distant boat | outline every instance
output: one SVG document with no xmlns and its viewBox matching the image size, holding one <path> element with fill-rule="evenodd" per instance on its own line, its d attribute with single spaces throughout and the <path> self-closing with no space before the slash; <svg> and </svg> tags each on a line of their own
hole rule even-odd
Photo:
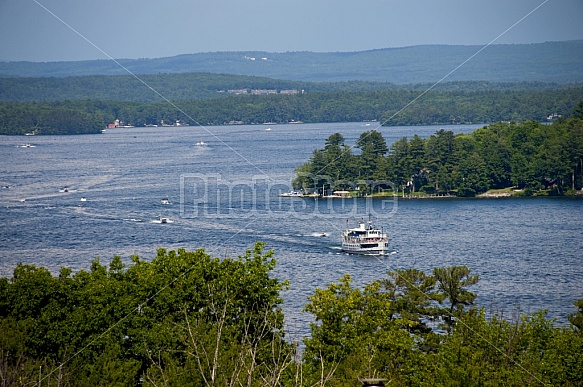
<svg viewBox="0 0 583 387">
<path fill-rule="evenodd" d="M 88 200 L 84 197 L 83 197 L 79 200 L 82 202 L 86 202 Z"/>
<path fill-rule="evenodd" d="M 370 255 L 385 255 L 388 251 L 388 237 L 382 230 L 373 226 L 370 216 L 369 217 L 368 225 L 363 221 L 359 222 L 359 226 L 356 228 L 350 228 L 342 232 L 342 250 L 347 253 L 351 254 Z"/>
<path fill-rule="evenodd" d="M 27 144 L 18 145 L 18 147 L 25 148 L 33 148 L 36 146 L 29 144 L 31 143 L 27 143 Z"/>
<path fill-rule="evenodd" d="M 151 223 L 165 224 L 172 223 L 174 222 L 168 217 L 164 216 L 163 216 L 159 216 L 159 218 L 155 220 L 152 220 Z"/>
<path fill-rule="evenodd" d="M 200 141 L 195 144 L 197 146 L 204 146 L 209 145 L 203 141 Z"/>
<path fill-rule="evenodd" d="M 264 129 L 267 131 L 271 131 L 273 129 L 269 128 Z"/>
<path fill-rule="evenodd" d="M 161 204 L 165 205 L 169 205 L 170 203 L 170 202 L 168 198 L 165 198 L 161 199 Z"/>
<path fill-rule="evenodd" d="M 282 193 L 277 196 L 284 197 L 300 197 L 303 195 L 299 192 L 295 191 L 289 191 L 291 192 Z"/>
</svg>

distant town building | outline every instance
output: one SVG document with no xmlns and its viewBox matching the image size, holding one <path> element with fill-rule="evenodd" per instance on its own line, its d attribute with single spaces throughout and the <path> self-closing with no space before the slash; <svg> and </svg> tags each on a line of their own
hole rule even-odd
<svg viewBox="0 0 583 387">
<path fill-rule="evenodd" d="M 275 89 L 230 89 L 226 91 L 231 94 L 241 95 L 245 95 L 249 94 L 254 95 L 269 95 L 273 94 L 290 95 L 304 94 L 304 90 L 299 91 L 296 89 L 284 89 L 279 91 Z M 218 92 L 224 92 L 223 90 Z"/>
<path fill-rule="evenodd" d="M 277 94 L 277 90 L 273 89 L 253 89 L 252 91 L 251 89 L 251 94 L 256 95 L 264 95 L 273 94 Z"/>
</svg>

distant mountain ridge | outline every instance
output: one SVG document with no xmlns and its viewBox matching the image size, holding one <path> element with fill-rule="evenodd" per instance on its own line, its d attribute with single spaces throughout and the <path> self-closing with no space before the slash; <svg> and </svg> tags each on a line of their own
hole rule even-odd
<svg viewBox="0 0 583 387">
<path fill-rule="evenodd" d="M 255 51 L 197 53 L 152 59 L 120 59 L 116 61 L 135 74 L 185 73 L 198 72 L 268 77 L 275 79 L 312 82 L 378 81 L 400 84 L 437 82 L 474 55 L 474 57 L 447 77 L 446 81 L 531 82 L 540 82 L 566 84 L 583 82 L 583 40 L 529 44 L 508 44 L 481 46 L 426 45 L 353 52 L 295 52 L 275 53 Z M 0 77 L 60 77 L 94 75 L 128 75 L 126 71 L 112 60 L 92 60 L 87 61 L 53 62 L 0 62 Z"/>
</svg>

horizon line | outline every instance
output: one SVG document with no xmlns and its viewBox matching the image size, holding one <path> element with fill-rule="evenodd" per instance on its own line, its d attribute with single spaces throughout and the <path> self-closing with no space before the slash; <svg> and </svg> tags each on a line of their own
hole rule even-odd
<svg viewBox="0 0 583 387">
<path fill-rule="evenodd" d="M 195 55 L 235 53 L 239 54 L 246 53 L 256 53 L 275 54 L 280 55 L 298 53 L 331 54 L 363 53 L 367 52 L 389 50 L 395 50 L 422 47 L 436 46 L 447 47 L 471 47 L 482 46 L 479 44 L 459 44 L 437 43 L 429 43 L 425 44 L 409 45 L 367 49 L 351 51 L 321 51 L 299 50 L 274 51 L 258 50 L 233 50 L 203 51 L 187 53 L 181 53 L 167 56 L 151 57 L 119 58 L 115 60 L 128 61 L 153 60 Z M 108 58 L 100 59 L 75 59 L 69 60 L 65 59 L 61 60 L 22 60 L 0 59 L 0 63 L 36 63 L 43 64 L 50 63 L 79 62 L 112 61 Z M 523 46 L 542 45 L 552 43 L 568 43 L 583 42 L 583 39 L 571 39 L 569 40 L 551 40 L 542 42 L 526 43 L 500 43 L 489 45 L 492 46 Z"/>
</svg>

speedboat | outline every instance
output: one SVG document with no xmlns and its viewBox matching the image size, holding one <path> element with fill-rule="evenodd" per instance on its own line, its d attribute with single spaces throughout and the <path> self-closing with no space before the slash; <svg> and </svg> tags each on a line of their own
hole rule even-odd
<svg viewBox="0 0 583 387">
<path fill-rule="evenodd" d="M 342 250 L 347 253 L 351 254 L 370 255 L 385 255 L 388 251 L 388 237 L 382 230 L 375 227 L 369 217 L 368 223 L 361 221 L 357 228 L 350 228 L 342 232 Z"/>
</svg>

